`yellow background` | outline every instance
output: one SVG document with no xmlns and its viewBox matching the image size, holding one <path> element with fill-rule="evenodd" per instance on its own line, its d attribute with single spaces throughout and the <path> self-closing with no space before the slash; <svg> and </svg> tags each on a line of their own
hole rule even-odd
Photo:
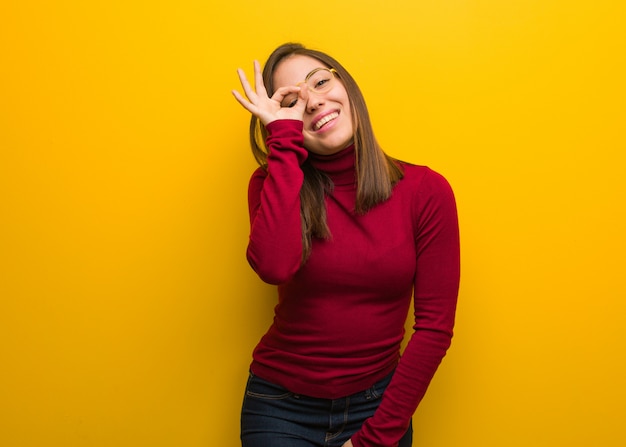
<svg viewBox="0 0 626 447">
<path fill-rule="evenodd" d="M 237 86 L 236 67 L 250 69 L 253 58 L 263 59 L 279 44 L 291 39 L 329 52 L 345 64 L 363 88 L 380 141 L 390 155 L 437 169 L 451 181 L 458 198 L 463 248 L 463 274 L 455 342 L 415 417 L 416 447 L 622 446 L 626 437 L 626 327 L 625 97 L 626 13 L 622 0 L 437 0 L 300 2 L 296 1 L 59 1 L 7 0 L 0 7 L 0 445 L 4 447 L 40 446 L 91 447 L 238 446 L 238 412 L 252 348 L 271 320 L 274 289 L 261 283 L 246 264 L 248 178 L 255 165 L 247 145 L 247 114 L 229 94 Z"/>
</svg>

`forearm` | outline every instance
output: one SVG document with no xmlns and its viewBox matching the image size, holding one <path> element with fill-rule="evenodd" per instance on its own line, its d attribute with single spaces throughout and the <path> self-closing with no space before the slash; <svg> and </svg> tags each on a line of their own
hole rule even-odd
<svg viewBox="0 0 626 447">
<path fill-rule="evenodd" d="M 296 272 L 300 265 L 302 253 L 300 208 L 300 191 L 304 177 L 301 166 L 308 154 L 302 145 L 302 121 L 281 120 L 268 125 L 269 134 L 267 144 L 269 149 L 267 173 L 257 171 L 250 181 L 249 192 L 249 205 L 251 228 L 247 254 L 249 263 L 264 281 L 274 284 L 283 283 Z"/>
</svg>

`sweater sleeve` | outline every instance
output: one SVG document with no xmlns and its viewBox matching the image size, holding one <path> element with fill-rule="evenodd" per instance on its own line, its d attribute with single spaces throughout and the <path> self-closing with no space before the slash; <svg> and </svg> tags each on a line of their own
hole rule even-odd
<svg viewBox="0 0 626 447">
<path fill-rule="evenodd" d="M 258 168 L 249 180 L 248 199 L 250 222 L 250 235 L 247 250 L 247 259 L 251 266 L 263 281 L 272 284 L 280 284 L 286 282 L 300 267 L 302 252 L 300 206 L 300 192 L 304 177 L 301 166 L 307 157 L 307 151 L 303 148 L 302 122 L 295 120 L 281 120 L 270 123 L 267 127 L 268 134 L 267 143 L 269 151 L 266 170 Z"/>
<path fill-rule="evenodd" d="M 450 345 L 453 332 L 460 273 L 460 258 L 458 220 L 454 195 L 447 181 L 437 173 L 429 170 L 423 178 L 414 208 L 414 218 L 416 225 L 416 241 L 417 264 L 414 285 L 414 330 L 379 407 L 375 413 L 352 438 L 354 447 L 395 447 L 408 428 L 412 416 L 425 393 L 433 376 Z"/>
</svg>

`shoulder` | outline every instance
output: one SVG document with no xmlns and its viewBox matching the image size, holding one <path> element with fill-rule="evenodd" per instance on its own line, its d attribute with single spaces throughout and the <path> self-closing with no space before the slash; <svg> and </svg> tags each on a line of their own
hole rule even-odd
<svg viewBox="0 0 626 447">
<path fill-rule="evenodd" d="M 256 179 L 263 179 L 268 176 L 267 168 L 265 167 L 260 167 L 262 166 L 258 167 L 252 172 L 250 181 L 251 180 L 252 181 Z"/>
<path fill-rule="evenodd" d="M 411 163 L 400 161 L 399 163 L 405 175 L 398 185 L 416 192 L 426 193 L 431 192 L 452 193 L 452 189 L 450 184 L 444 176 L 438 172 L 427 166 L 411 164 Z"/>
<path fill-rule="evenodd" d="M 443 175 L 427 166 L 414 165 L 409 163 L 402 163 L 405 175 L 396 186 L 397 195 L 404 198 L 409 205 L 418 233 L 425 231 L 429 228 L 452 228 L 458 226 L 458 221 L 455 195 L 449 182 Z"/>
<path fill-rule="evenodd" d="M 250 192 L 261 189 L 264 182 L 268 175 L 267 169 L 261 167 L 257 167 L 252 173 L 249 180 L 248 188 Z"/>
</svg>

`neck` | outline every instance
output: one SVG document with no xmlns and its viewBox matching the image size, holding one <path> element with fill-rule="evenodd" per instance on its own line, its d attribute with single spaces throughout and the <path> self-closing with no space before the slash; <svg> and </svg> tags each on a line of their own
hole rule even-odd
<svg viewBox="0 0 626 447">
<path fill-rule="evenodd" d="M 335 186 L 356 185 L 356 171 L 355 167 L 356 159 L 356 152 L 353 144 L 332 155 L 321 155 L 310 153 L 308 158 L 313 166 L 317 169 L 327 174 L 333 182 Z"/>
</svg>

